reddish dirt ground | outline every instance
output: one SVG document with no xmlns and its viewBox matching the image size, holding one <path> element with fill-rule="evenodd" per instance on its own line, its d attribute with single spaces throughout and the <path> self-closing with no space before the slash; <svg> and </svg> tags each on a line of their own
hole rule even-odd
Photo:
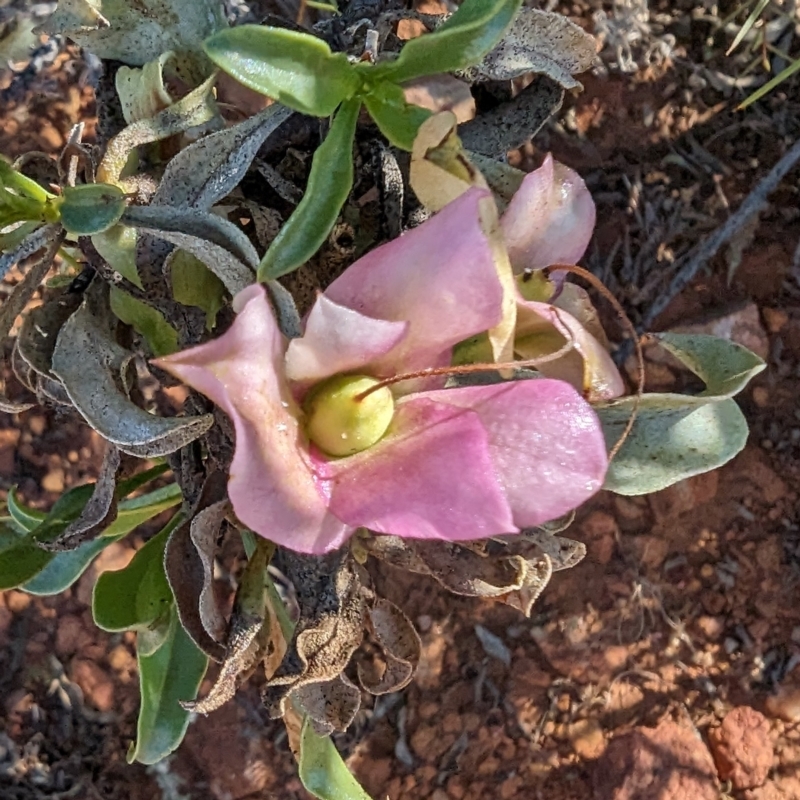
<svg viewBox="0 0 800 800">
<path fill-rule="evenodd" d="M 417 622 L 424 644 L 421 666 L 410 688 L 363 709 L 351 731 L 336 740 L 371 796 L 396 800 L 534 800 L 719 797 L 753 800 L 800 800 L 800 516 L 800 273 L 792 262 L 799 236 L 796 169 L 775 194 L 729 285 L 722 255 L 671 304 L 656 328 L 726 320 L 738 339 L 764 353 L 770 365 L 739 398 L 752 430 L 746 450 L 721 470 L 643 499 L 602 494 L 581 512 L 567 534 L 586 543 L 589 555 L 578 567 L 556 574 L 528 620 L 509 608 L 448 595 L 431 581 L 384 568 L 377 575 L 378 589 Z M 268 720 L 253 686 L 245 688 L 227 707 L 193 723 L 179 753 L 157 769 L 125 764 L 125 751 L 135 735 L 138 688 L 131 636 L 102 634 L 92 625 L 88 602 L 95 573 L 124 565 L 143 538 L 137 534 L 109 550 L 65 596 L 40 600 L 12 590 L 0 596 L 0 765 L 18 757 L 17 776 L 0 778 L 1 795 L 11 800 L 35 798 L 304 798 L 281 726 Z M 638 284 L 614 261 L 603 276 L 636 316 L 658 291 L 658 269 L 670 261 L 670 249 L 690 245 L 723 220 L 781 154 L 786 131 L 779 115 L 781 102 L 796 111 L 798 94 L 779 96 L 753 116 L 736 116 L 731 99 L 687 92 L 685 72 L 668 63 L 659 71 L 584 80 L 585 92 L 567 104 L 571 126 L 551 126 L 522 157 L 534 162 L 546 148 L 586 176 L 598 202 L 600 221 L 589 261 L 600 268 L 626 233 L 634 253 L 652 233 L 663 236 Z M 46 508 L 62 489 L 92 477 L 99 445 L 80 423 L 39 409 L 15 417 L 0 415 L 0 479 L 3 493 L 16 484 L 25 500 Z M 9 101 L 0 120 L 0 151 L 12 156 L 32 147 L 53 152 L 77 118 L 92 118 L 91 92 L 70 89 L 80 72 L 66 56 L 34 83 L 26 102 Z M 683 377 L 659 359 L 648 362 L 649 387 L 660 390 L 678 386 Z M 479 624 L 501 642 L 488 653 L 475 633 Z M 665 221 L 678 202 L 687 210 L 676 230 Z M 630 187 L 638 188 L 644 225 L 638 223 Z M 648 757 L 651 777 L 634 785 Z M 702 160 L 720 165 L 718 173 L 697 167 Z"/>
</svg>

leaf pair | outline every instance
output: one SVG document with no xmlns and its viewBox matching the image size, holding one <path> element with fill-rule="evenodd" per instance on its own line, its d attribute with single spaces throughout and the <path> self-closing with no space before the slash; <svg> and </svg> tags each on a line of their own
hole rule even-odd
<svg viewBox="0 0 800 800">
<path fill-rule="evenodd" d="M 314 255 L 329 234 L 353 185 L 352 149 L 357 119 L 362 102 L 380 129 L 393 145 L 410 151 L 419 126 L 430 114 L 406 102 L 399 84 L 416 77 L 461 69 L 482 59 L 502 37 L 520 7 L 520 0 L 468 0 L 436 31 L 407 43 L 396 60 L 375 65 L 364 61 L 352 65 L 344 53 L 332 53 L 327 44 L 309 34 L 269 27 L 246 25 L 214 34 L 205 44 L 206 52 L 217 65 L 247 86 L 301 112 L 322 117 L 336 113 L 329 132 L 313 159 L 305 195 L 259 265 L 258 280 L 280 277 L 294 270 Z"/>
</svg>

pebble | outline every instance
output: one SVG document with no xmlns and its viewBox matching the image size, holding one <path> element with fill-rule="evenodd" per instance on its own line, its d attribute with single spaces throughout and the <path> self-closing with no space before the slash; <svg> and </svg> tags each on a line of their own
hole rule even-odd
<svg viewBox="0 0 800 800">
<path fill-rule="evenodd" d="M 709 743 L 721 780 L 730 781 L 735 788 L 740 790 L 756 788 L 764 783 L 774 760 L 773 747 L 769 737 L 769 723 L 763 714 L 748 706 L 740 706 L 731 710 L 724 718 L 721 726 L 709 731 Z"/>
<path fill-rule="evenodd" d="M 596 762 L 592 775 L 594 786 L 593 800 L 701 800 L 718 800 L 719 793 L 714 764 L 710 753 L 694 731 L 666 719 L 655 729 L 640 727 L 613 739 L 608 745 L 602 757 Z"/>
<path fill-rule="evenodd" d="M 589 719 L 579 720 L 568 726 L 567 736 L 577 754 L 585 760 L 595 760 L 602 755 L 606 747 L 606 743 L 602 728 L 596 719 Z"/>
</svg>

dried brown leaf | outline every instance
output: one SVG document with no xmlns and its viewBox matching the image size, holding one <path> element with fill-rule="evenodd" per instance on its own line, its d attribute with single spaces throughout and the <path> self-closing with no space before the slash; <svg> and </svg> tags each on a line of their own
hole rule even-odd
<svg viewBox="0 0 800 800">
<path fill-rule="evenodd" d="M 352 709 L 353 694 L 349 682 L 337 681 L 363 639 L 365 607 L 361 581 L 350 551 L 342 550 L 322 556 L 311 556 L 282 551 L 284 559 L 283 570 L 296 589 L 300 614 L 289 648 L 279 668 L 267 684 L 262 694 L 263 701 L 274 718 L 284 715 L 288 701 L 302 698 L 304 711 L 310 715 L 319 730 L 340 729 Z M 329 715 L 317 702 L 326 695 L 333 704 Z M 322 687 L 313 688 L 318 684 L 326 684 Z"/>
<path fill-rule="evenodd" d="M 369 630 L 376 642 L 382 649 L 385 662 L 382 674 L 378 676 L 370 675 L 362 664 L 358 664 L 358 676 L 362 686 L 373 695 L 387 694 L 404 688 L 411 680 L 418 664 L 421 651 L 421 641 L 411 622 L 399 608 L 386 599 L 378 598 L 373 607 L 368 610 L 367 619 Z"/>
<path fill-rule="evenodd" d="M 225 641 L 227 624 L 214 594 L 213 585 L 213 565 L 217 549 L 217 539 L 229 506 L 226 494 L 226 477 L 219 471 L 208 476 L 191 516 L 174 530 L 166 546 L 164 564 L 167 577 L 173 592 L 181 624 L 198 647 L 214 660 L 224 662 L 227 656 Z"/>
</svg>

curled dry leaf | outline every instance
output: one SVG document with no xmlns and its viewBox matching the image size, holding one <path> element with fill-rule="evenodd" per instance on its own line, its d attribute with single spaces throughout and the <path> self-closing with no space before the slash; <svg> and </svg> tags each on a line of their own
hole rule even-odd
<svg viewBox="0 0 800 800">
<path fill-rule="evenodd" d="M 571 76 L 588 70 L 596 55 L 595 39 L 580 27 L 560 14 L 531 8 L 522 8 L 499 44 L 476 66 L 466 71 L 472 80 L 509 80 L 531 72 L 546 75 L 567 89 L 579 87 L 580 83 Z"/>
<path fill-rule="evenodd" d="M 14 260 L 9 262 L 9 266 L 21 258 L 34 253 L 46 246 L 45 252 L 30 267 L 23 278 L 8 295 L 0 309 L 0 344 L 7 338 L 17 317 L 24 309 L 48 271 L 64 237 L 64 233 L 59 226 L 46 226 L 30 236 L 11 254 L 15 254 Z M 0 392 L 0 410 L 10 413 L 16 413 L 31 408 L 34 404 L 11 402 Z M 34 240 L 27 249 L 21 249 L 30 239 Z"/>
<path fill-rule="evenodd" d="M 552 563 L 547 555 L 543 554 L 541 556 L 525 561 L 526 569 L 521 587 L 497 599 L 501 602 L 522 612 L 526 617 L 530 616 L 532 606 L 547 586 L 553 571 Z"/>
<path fill-rule="evenodd" d="M 384 667 L 381 675 L 372 675 L 362 664 L 358 664 L 358 674 L 361 685 L 374 696 L 398 691 L 408 685 L 416 670 L 421 651 L 420 639 L 413 625 L 399 608 L 386 599 L 378 598 L 372 608 L 367 610 L 367 626 L 372 636 L 383 652 Z"/>
<path fill-rule="evenodd" d="M 537 133 L 551 116 L 561 108 L 565 90 L 555 81 L 542 74 L 531 84 L 511 100 L 499 104 L 461 126 L 459 132 L 464 147 L 472 154 L 480 154 L 491 159 L 504 159 L 509 151 L 520 147 Z M 483 165 L 476 161 L 491 186 L 492 182 Z"/>
<path fill-rule="evenodd" d="M 296 588 L 300 614 L 294 633 L 283 661 L 263 690 L 262 699 L 271 715 L 276 718 L 284 715 L 289 700 L 310 716 L 318 730 L 345 729 L 340 726 L 354 714 L 352 684 L 339 679 L 352 655 L 362 642 L 365 610 L 361 582 L 352 556 L 348 550 L 338 550 L 324 556 L 310 556 L 281 550 L 283 571 Z M 326 701 L 332 704 L 328 715 L 325 705 Z"/>
<path fill-rule="evenodd" d="M 581 542 L 552 534 L 543 529 L 525 529 L 518 535 L 522 548 L 526 545 L 532 545 L 549 558 L 552 565 L 553 572 L 561 571 L 575 566 L 582 561 L 586 553 L 586 546 Z"/>
<path fill-rule="evenodd" d="M 545 587 L 552 573 L 552 563 L 549 557 L 538 548 L 532 558 L 529 553 L 516 554 L 510 548 L 498 553 L 490 553 L 484 545 L 491 543 L 472 542 L 471 546 L 437 541 L 405 540 L 392 536 L 377 535 L 360 540 L 360 544 L 370 554 L 402 569 L 413 572 L 432 576 L 448 590 L 459 595 L 490 598 L 512 606 L 528 615 L 532 605 Z"/>
<path fill-rule="evenodd" d="M 208 695 L 200 701 L 181 703 L 186 710 L 206 714 L 218 708 L 233 697 L 240 684 L 252 671 L 261 659 L 267 647 L 266 637 L 272 632 L 267 622 L 268 613 L 265 600 L 264 577 L 267 565 L 268 543 L 262 539 L 245 568 L 238 586 L 226 642 L 224 660 L 218 677 Z M 169 561 L 169 546 L 166 557 Z M 278 635 L 282 638 L 278 628 Z"/>
<path fill-rule="evenodd" d="M 85 542 L 95 538 L 117 518 L 118 510 L 116 492 L 117 476 L 123 466 L 123 455 L 115 445 L 108 444 L 92 495 L 84 507 L 79 517 L 68 525 L 53 541 L 41 542 L 40 546 L 49 551 L 66 551 L 75 549 Z"/>
<path fill-rule="evenodd" d="M 162 140 L 208 122 L 216 116 L 217 112 L 212 93 L 215 76 L 213 75 L 179 100 L 149 119 L 140 120 L 129 125 L 109 141 L 97 171 L 97 182 L 124 185 L 125 181 L 120 177 L 132 151 L 142 145 Z"/>
<path fill-rule="evenodd" d="M 19 357 L 39 376 L 54 379 L 51 369 L 52 355 L 56 342 L 58 333 L 65 322 L 77 309 L 82 301 L 81 295 L 66 288 L 49 293 L 42 305 L 28 310 L 23 320 L 17 339 L 16 346 Z"/>
<path fill-rule="evenodd" d="M 254 116 L 232 127 L 209 135 L 185 148 L 169 162 L 151 204 L 179 208 L 192 207 L 207 211 L 235 188 L 244 176 L 264 140 L 291 116 L 293 111 L 279 104 L 273 104 Z"/>
<path fill-rule="evenodd" d="M 456 594 L 480 597 L 498 597 L 522 586 L 524 581 L 525 561 L 519 556 L 489 558 L 473 549 L 454 543 L 437 541 L 407 540 L 388 535 L 374 535 L 359 542 L 371 555 L 407 571 L 432 576 L 446 588 Z"/>
<path fill-rule="evenodd" d="M 149 458 L 166 455 L 179 449 L 205 433 L 213 423 L 213 414 L 193 417 L 164 418 L 151 415 L 134 404 L 120 386 L 121 376 L 131 361 L 133 354 L 116 344 L 97 322 L 84 301 L 83 305 L 66 321 L 58 336 L 52 359 L 52 371 L 62 383 L 72 403 L 90 426 L 125 453 L 136 456 Z"/>
<path fill-rule="evenodd" d="M 173 531 L 166 546 L 164 562 L 165 571 L 173 593 L 181 624 L 198 647 L 215 661 L 223 661 L 229 655 L 224 644 L 227 624 L 213 592 L 213 565 L 217 550 L 218 535 L 230 506 L 225 491 L 226 478 L 221 472 L 214 472 L 207 479 L 191 516 Z"/>
<path fill-rule="evenodd" d="M 334 731 L 344 731 L 350 726 L 360 706 L 361 692 L 343 673 L 329 680 L 309 682 L 295 686 L 291 693 L 292 701 L 298 711 L 307 716 L 316 733 L 321 736 L 328 736 Z"/>
</svg>

